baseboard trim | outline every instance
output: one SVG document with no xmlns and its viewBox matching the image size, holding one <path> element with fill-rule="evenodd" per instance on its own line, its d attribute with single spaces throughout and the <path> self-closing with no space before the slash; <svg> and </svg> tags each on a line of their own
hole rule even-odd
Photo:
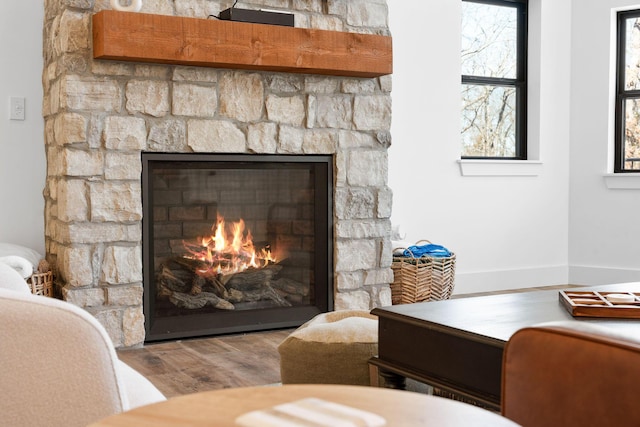
<svg viewBox="0 0 640 427">
<path fill-rule="evenodd" d="M 545 266 L 541 267 L 464 273 L 456 273 L 454 295 L 499 291 L 570 284 L 572 285 L 589 286 L 631 282 L 640 282 L 640 269 L 618 268 L 598 266 L 590 266 L 575 265 L 571 266 Z"/>
<path fill-rule="evenodd" d="M 544 267 L 501 270 L 465 273 L 456 273 L 454 294 L 460 294 L 508 290 L 534 287 L 551 286 L 566 284 L 570 283 L 568 270 L 568 266 L 542 266 Z"/>
<path fill-rule="evenodd" d="M 619 283 L 634 282 L 640 282 L 640 269 L 617 268 L 598 266 L 589 266 L 575 265 L 569 267 L 569 277 L 572 283 L 588 286 Z"/>
</svg>

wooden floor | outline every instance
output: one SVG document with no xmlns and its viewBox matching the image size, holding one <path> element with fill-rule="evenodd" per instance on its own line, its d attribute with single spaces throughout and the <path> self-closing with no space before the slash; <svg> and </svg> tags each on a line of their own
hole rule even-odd
<svg viewBox="0 0 640 427">
<path fill-rule="evenodd" d="M 152 344 L 148 344 L 141 348 L 119 350 L 118 354 L 121 359 L 149 379 L 165 396 L 170 397 L 196 392 L 225 388 L 274 384 L 280 382 L 279 356 L 276 347 L 291 333 L 292 329 L 222 336 L 210 338 L 183 340 Z M 568 288 L 572 285 L 529 288 L 510 291 L 457 295 L 453 297 L 456 298 L 504 293 Z"/>
<path fill-rule="evenodd" d="M 291 333 L 292 329 L 276 331 L 257 332 L 200 339 L 183 340 L 160 343 L 146 344 L 143 348 L 118 350 L 118 354 L 121 359 L 149 379 L 165 396 L 170 397 L 191 393 L 216 389 L 247 386 L 266 385 L 280 382 L 279 356 L 276 347 Z"/>
</svg>

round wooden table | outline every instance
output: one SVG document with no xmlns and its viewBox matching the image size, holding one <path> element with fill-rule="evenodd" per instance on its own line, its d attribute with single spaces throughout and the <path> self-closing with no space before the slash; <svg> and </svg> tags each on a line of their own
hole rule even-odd
<svg viewBox="0 0 640 427">
<path fill-rule="evenodd" d="M 250 411 L 267 409 L 279 404 L 292 402 L 300 399 L 313 397 L 374 413 L 384 418 L 387 426 L 409 427 L 413 426 L 464 427 L 471 426 L 512 427 L 518 425 L 495 413 L 464 403 L 439 397 L 405 391 L 374 387 L 333 385 L 284 385 L 225 389 L 185 395 L 111 416 L 91 425 L 90 427 L 122 427 L 217 426 L 236 426 L 235 421 L 237 417 Z"/>
</svg>

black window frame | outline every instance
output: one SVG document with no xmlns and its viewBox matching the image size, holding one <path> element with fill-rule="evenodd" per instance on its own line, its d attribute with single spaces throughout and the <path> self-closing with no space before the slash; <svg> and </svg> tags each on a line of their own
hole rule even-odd
<svg viewBox="0 0 640 427">
<path fill-rule="evenodd" d="M 614 173 L 639 173 L 640 169 L 629 169 L 625 168 L 625 156 L 624 152 L 625 144 L 626 121 L 624 104 L 629 99 L 636 99 L 640 100 L 640 89 L 632 90 L 625 89 L 626 49 L 626 20 L 635 17 L 640 18 L 640 9 L 632 9 L 634 10 L 621 11 L 617 13 L 616 44 L 616 90 L 615 113 L 614 162 Z"/>
<path fill-rule="evenodd" d="M 517 11 L 518 20 L 517 29 L 517 70 L 515 79 L 478 76 L 462 75 L 461 81 L 463 85 L 490 85 L 516 88 L 516 138 L 515 155 L 510 157 L 478 156 L 467 156 L 461 155 L 461 159 L 512 160 L 528 160 L 527 135 L 527 99 L 528 85 L 527 81 L 528 71 L 528 0 L 462 0 L 463 2 L 476 3 L 497 6 L 514 7 Z"/>
</svg>

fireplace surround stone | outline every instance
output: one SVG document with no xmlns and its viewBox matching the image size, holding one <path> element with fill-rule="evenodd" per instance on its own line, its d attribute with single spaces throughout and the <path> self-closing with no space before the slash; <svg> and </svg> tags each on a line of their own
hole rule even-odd
<svg viewBox="0 0 640 427">
<path fill-rule="evenodd" d="M 392 282 L 390 224 L 392 194 L 387 185 L 387 150 L 390 144 L 391 100 L 391 76 L 360 78 L 205 68 L 93 60 L 91 52 L 91 15 L 109 7 L 107 0 L 45 0 L 43 87 L 47 176 L 45 191 L 45 233 L 47 257 L 55 273 L 57 290 L 63 298 L 93 313 L 106 328 L 116 346 L 136 346 L 144 341 L 142 250 L 141 152 L 293 154 L 322 154 L 334 156 L 334 309 L 367 309 L 392 303 L 388 284 Z M 296 26 L 388 35 L 387 8 L 385 0 L 257 0 L 238 4 L 248 8 L 270 7 L 295 13 Z M 233 2 L 209 0 L 146 0 L 142 12 L 204 18 L 228 7 Z"/>
</svg>

